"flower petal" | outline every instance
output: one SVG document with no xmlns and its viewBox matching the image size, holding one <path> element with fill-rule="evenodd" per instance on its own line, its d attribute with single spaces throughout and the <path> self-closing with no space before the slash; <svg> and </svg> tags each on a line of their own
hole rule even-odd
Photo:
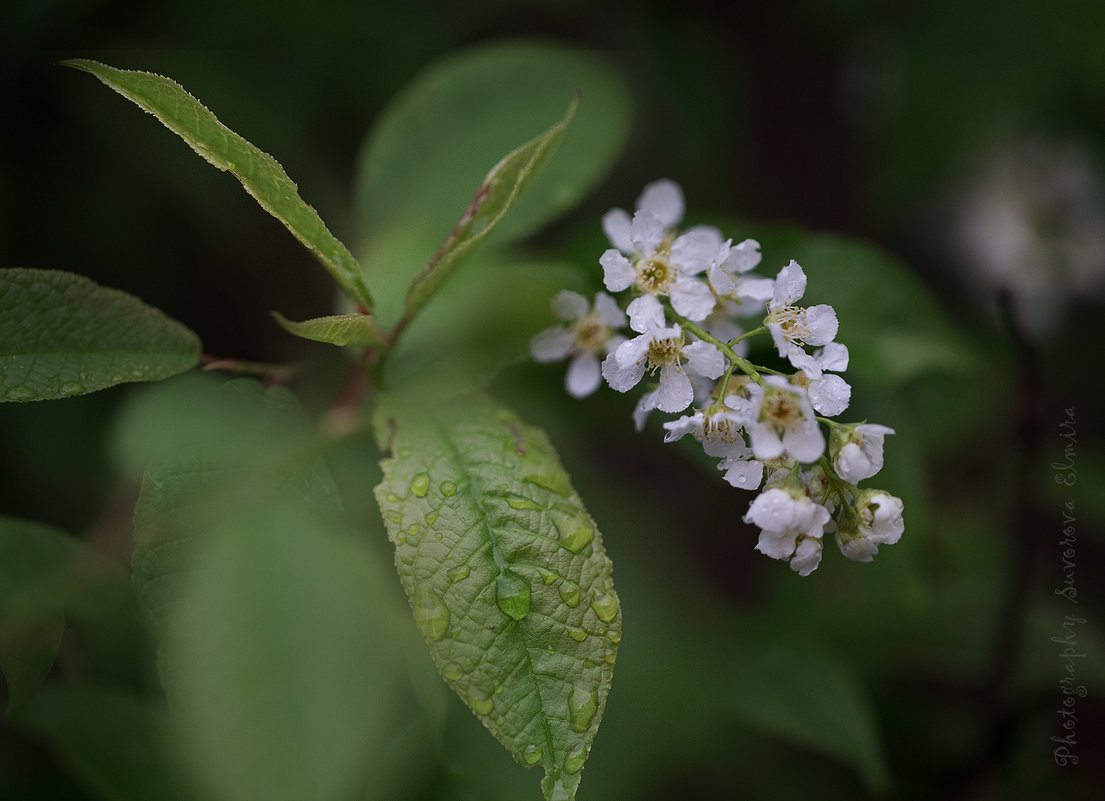
<svg viewBox="0 0 1105 801">
<path fill-rule="evenodd" d="M 699 322 L 706 319 L 715 308 L 715 298 L 709 286 L 703 281 L 685 276 L 678 276 L 669 292 L 672 305 L 676 312 L 693 321 Z"/>
<path fill-rule="evenodd" d="M 797 300 L 801 298 L 805 291 L 807 280 L 803 270 L 797 262 L 793 260 L 789 264 L 782 268 L 775 279 L 775 285 L 771 305 L 773 309 L 793 304 Z"/>
<path fill-rule="evenodd" d="M 630 326 L 633 330 L 643 334 L 664 328 L 666 322 L 663 308 L 659 300 L 654 295 L 642 295 L 631 302 L 626 310 L 629 318 Z"/>
<path fill-rule="evenodd" d="M 633 362 L 624 367 L 619 364 L 616 358 L 616 354 L 609 354 L 601 364 L 601 373 L 611 387 L 620 392 L 626 392 L 639 382 L 644 373 L 645 367 L 643 361 Z"/>
<path fill-rule="evenodd" d="M 603 324 L 612 329 L 625 327 L 627 320 L 625 313 L 611 296 L 601 291 L 595 294 L 594 303 L 594 308 Z"/>
<path fill-rule="evenodd" d="M 790 567 L 801 576 L 806 576 L 813 572 L 819 565 L 821 561 L 823 548 L 821 541 L 817 538 L 805 537 L 798 543 L 793 557 L 790 562 Z"/>
<path fill-rule="evenodd" d="M 554 327 L 542 331 L 530 339 L 530 350 L 534 359 L 539 362 L 550 362 L 562 360 L 568 356 L 574 346 L 574 337 L 568 329 L 561 327 Z"/>
<path fill-rule="evenodd" d="M 689 406 L 693 399 L 693 390 L 690 380 L 685 371 L 677 366 L 669 365 L 664 365 L 660 372 L 659 393 L 657 401 L 657 407 L 664 412 L 673 413 L 681 412 Z"/>
<path fill-rule="evenodd" d="M 832 306 L 825 304 L 818 304 L 807 309 L 805 317 L 806 326 L 810 333 L 805 339 L 806 343 L 810 345 L 826 345 L 834 339 L 838 330 L 838 321 L 836 313 Z"/>
<path fill-rule="evenodd" d="M 815 462 L 825 451 L 825 439 L 820 427 L 816 421 L 806 419 L 788 426 L 783 435 L 783 446 L 798 462 L 809 463 Z"/>
<path fill-rule="evenodd" d="M 636 272 L 632 265 L 622 253 L 615 249 L 609 249 L 604 252 L 599 261 L 604 270 L 604 284 L 609 291 L 620 292 L 630 287 L 636 279 Z"/>
<path fill-rule="evenodd" d="M 625 254 L 632 254 L 635 250 L 630 234 L 630 227 L 631 221 L 628 212 L 620 208 L 613 208 L 602 217 L 602 228 L 608 239 L 613 246 Z"/>
<path fill-rule="evenodd" d="M 659 394 L 657 390 L 653 390 L 642 395 L 635 407 L 632 415 L 635 427 L 638 432 L 643 430 L 649 413 L 656 408 Z"/>
<path fill-rule="evenodd" d="M 723 354 L 716 347 L 709 343 L 701 341 L 696 341 L 683 348 L 683 354 L 687 357 L 690 367 L 698 374 L 711 379 L 719 378 L 726 370 L 726 360 Z"/>
<path fill-rule="evenodd" d="M 670 257 L 670 264 L 685 275 L 695 275 L 704 271 L 710 266 L 718 251 L 718 245 L 711 234 L 700 229 L 689 231 L 676 238 L 672 245 Z"/>
<path fill-rule="evenodd" d="M 589 312 L 590 306 L 586 298 L 579 293 L 569 290 L 561 290 L 553 299 L 551 304 L 554 313 L 558 318 L 567 322 L 580 319 Z"/>
<path fill-rule="evenodd" d="M 749 434 L 754 455 L 758 460 L 765 461 L 777 458 L 783 454 L 784 450 L 783 442 L 769 424 L 757 422 L 746 427 Z"/>
<path fill-rule="evenodd" d="M 565 378 L 565 385 L 568 392 L 572 397 L 583 398 L 593 393 L 601 384 L 600 364 L 595 352 L 585 351 L 577 354 L 569 363 Z"/>
<path fill-rule="evenodd" d="M 651 183 L 646 186 L 637 200 L 637 210 L 649 210 L 665 227 L 671 227 L 679 223 L 683 216 L 685 207 L 683 192 L 681 188 L 676 182 L 665 178 Z"/>
<path fill-rule="evenodd" d="M 754 490 L 758 488 L 763 478 L 764 466 L 762 462 L 754 460 L 733 459 L 725 460 L 722 464 L 726 471 L 723 477 L 731 486 L 743 489 Z"/>
<path fill-rule="evenodd" d="M 631 221 L 630 235 L 635 251 L 647 258 L 651 257 L 663 241 L 664 226 L 660 219 L 648 210 L 638 210 Z"/>
<path fill-rule="evenodd" d="M 843 378 L 834 374 L 824 374 L 819 378 L 812 380 L 807 389 L 809 399 L 813 408 L 822 415 L 829 417 L 835 416 L 843 412 L 849 405 L 851 394 L 851 387 Z"/>
</svg>

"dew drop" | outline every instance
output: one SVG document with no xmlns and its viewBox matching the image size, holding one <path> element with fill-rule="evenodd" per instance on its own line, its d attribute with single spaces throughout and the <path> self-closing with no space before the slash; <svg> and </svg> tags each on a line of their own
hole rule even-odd
<svg viewBox="0 0 1105 801">
<path fill-rule="evenodd" d="M 620 631 L 616 630 L 610 630 L 607 635 L 608 640 L 614 645 L 618 645 L 621 640 L 621 635 Z"/>
<path fill-rule="evenodd" d="M 579 585 L 565 578 L 558 588 L 559 595 L 564 603 L 571 608 L 577 607 L 580 601 L 580 589 Z"/>
<path fill-rule="evenodd" d="M 551 570 L 539 566 L 537 569 L 542 581 L 544 585 L 550 585 L 557 581 L 559 577 L 558 574 Z"/>
<path fill-rule="evenodd" d="M 65 382 L 58 389 L 59 393 L 64 396 L 70 396 L 78 394 L 84 391 L 84 387 L 82 384 L 74 382 Z"/>
<path fill-rule="evenodd" d="M 512 509 L 523 510 L 528 509 L 541 511 L 544 507 L 537 503 L 529 499 L 522 496 L 514 496 L 508 500 L 508 504 Z"/>
<path fill-rule="evenodd" d="M 407 528 L 406 535 L 407 539 L 412 543 L 416 543 L 420 535 L 420 527 L 418 523 L 413 523 Z"/>
<path fill-rule="evenodd" d="M 422 472 L 414 476 L 411 481 L 410 486 L 411 492 L 417 497 L 422 498 L 426 496 L 428 492 L 430 484 L 430 478 L 428 473 Z"/>
<path fill-rule="evenodd" d="M 618 604 L 616 596 L 611 594 L 599 593 L 592 599 L 591 606 L 600 620 L 607 623 L 611 622 L 617 617 L 618 611 Z"/>
<path fill-rule="evenodd" d="M 493 698 L 482 691 L 477 689 L 474 689 L 468 693 L 467 700 L 472 709 L 478 714 L 486 716 L 490 714 L 494 706 Z"/>
<path fill-rule="evenodd" d="M 432 526 L 438 518 L 438 513 L 436 510 L 434 511 L 427 512 L 424 516 L 425 521 L 428 526 Z"/>
<path fill-rule="evenodd" d="M 529 613 L 531 591 L 529 582 L 511 570 L 506 569 L 498 576 L 496 582 L 496 598 L 499 608 L 510 617 L 515 620 L 522 620 Z"/>
<path fill-rule="evenodd" d="M 396 510 L 389 510 L 386 514 L 388 520 L 397 523 L 401 522 L 402 516 L 400 512 Z"/>
<path fill-rule="evenodd" d="M 466 564 L 462 564 L 451 569 L 447 572 L 447 576 L 452 583 L 457 583 L 463 580 L 469 576 L 471 571 L 469 566 Z"/>
<path fill-rule="evenodd" d="M 580 553 L 593 538 L 595 532 L 585 523 L 580 523 L 576 521 L 576 525 L 566 533 L 561 528 L 561 537 L 560 541 L 562 546 L 573 553 Z"/>
<path fill-rule="evenodd" d="M 443 496 L 448 497 L 454 496 L 457 492 L 457 487 L 455 483 L 451 481 L 443 481 L 440 486 L 440 491 Z"/>
<path fill-rule="evenodd" d="M 523 481 L 543 488 L 563 496 L 568 497 L 572 495 L 572 490 L 567 478 L 563 475 L 538 475 L 524 476 Z"/>
<path fill-rule="evenodd" d="M 541 750 L 536 746 L 531 744 L 526 747 L 523 751 L 523 761 L 528 765 L 536 764 L 541 758 L 542 754 Z"/>
<path fill-rule="evenodd" d="M 597 710 L 597 691 L 580 685 L 574 685 L 571 690 L 568 698 L 569 728 L 576 732 L 584 732 L 589 728 Z"/>
<path fill-rule="evenodd" d="M 416 585 L 412 601 L 413 609 L 417 625 L 427 639 L 431 641 L 441 641 L 445 636 L 450 622 L 450 614 L 442 599 L 432 590 L 422 585 Z"/>
<path fill-rule="evenodd" d="M 581 769 L 587 757 L 587 752 L 584 744 L 579 744 L 567 756 L 564 763 L 564 770 L 568 773 L 576 773 Z"/>
<path fill-rule="evenodd" d="M 398 496 L 393 493 L 389 493 L 386 497 L 386 501 L 389 503 L 398 503 L 400 499 Z"/>
<path fill-rule="evenodd" d="M 567 627 L 568 634 L 575 642 L 583 642 L 589 636 L 583 628 Z"/>
<path fill-rule="evenodd" d="M 23 385 L 17 385 L 8 389 L 5 396 L 7 400 L 18 401 L 28 400 L 35 397 L 35 393 L 30 387 Z"/>
<path fill-rule="evenodd" d="M 464 671 L 460 665 L 454 662 L 451 662 L 444 666 L 442 670 L 442 674 L 445 679 L 451 681 L 456 681 L 463 677 Z"/>
</svg>

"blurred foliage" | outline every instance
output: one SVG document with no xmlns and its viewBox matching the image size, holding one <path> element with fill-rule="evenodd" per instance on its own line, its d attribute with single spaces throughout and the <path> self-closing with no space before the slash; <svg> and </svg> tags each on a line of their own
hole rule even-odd
<svg viewBox="0 0 1105 801">
<path fill-rule="evenodd" d="M 270 362 L 312 361 L 291 385 L 310 418 L 333 403 L 349 365 L 343 355 L 283 334 L 268 311 L 296 320 L 334 313 L 334 291 L 306 252 L 226 176 L 204 168 L 173 135 L 54 61 L 82 55 L 174 76 L 234 129 L 277 158 L 341 240 L 359 244 L 366 228 L 356 168 L 388 102 L 425 69 L 469 45 L 537 35 L 600 60 L 633 117 L 619 162 L 573 210 L 520 246 L 531 261 L 514 276 L 506 248 L 476 256 L 409 330 L 409 364 L 445 385 L 465 378 L 442 371 L 441 331 L 456 331 L 482 361 L 475 383 L 524 358 L 527 338 L 550 320 L 542 295 L 600 288 L 601 213 L 630 203 L 645 182 L 666 174 L 685 186 L 692 222 L 723 221 L 727 235 L 762 239 L 765 273 L 796 257 L 810 275 L 809 301 L 840 304 L 843 340 L 852 350 L 853 412 L 896 428 L 878 484 L 906 501 L 907 534 L 866 566 L 830 554 L 807 580 L 752 552 L 755 532 L 739 520 L 747 504 L 693 448 L 662 444 L 658 419 L 637 435 L 629 419 L 632 400 L 609 391 L 571 401 L 558 368 L 517 363 L 495 381 L 494 392 L 548 434 L 605 538 L 626 619 L 604 723 L 584 774 L 581 798 L 1092 798 L 1105 781 L 1101 694 L 1105 679 L 1102 590 L 1105 452 L 1092 350 L 1101 314 L 1100 293 L 1077 292 L 1052 330 L 1026 340 L 956 244 L 954 195 L 993 148 L 1026 135 L 1077 141 L 1090 155 L 1091 179 L 1105 182 L 1105 7 L 1091 0 L 886 5 L 865 0 L 680 6 L 540 0 L 447 4 L 109 3 L 16 1 L 0 34 L 0 82 L 9 106 L 0 165 L 0 249 L 5 267 L 68 269 L 137 296 L 198 332 L 207 353 Z M 537 798 L 535 783 L 442 685 L 408 615 L 371 490 L 379 480 L 378 453 L 367 435 L 322 450 L 342 509 L 304 516 L 262 490 L 285 454 L 314 445 L 293 418 L 259 413 L 260 401 L 183 378 L 152 388 L 118 387 L 75 400 L 0 406 L 0 502 L 5 562 L 40 565 L 36 587 L 0 586 L 0 654 L 32 654 L 8 685 L 0 731 L 0 796 L 6 799 L 195 797 L 239 792 L 250 765 L 273 765 L 301 750 L 281 732 L 345 733 L 337 747 L 291 769 L 302 782 L 325 773 L 326 791 L 370 799 Z M 213 656 L 180 692 L 195 704 L 172 734 L 155 625 L 129 580 L 139 468 L 152 454 L 186 450 L 205 436 L 235 475 L 213 501 L 235 509 L 243 536 L 206 552 L 184 583 L 194 615 L 169 616 L 180 643 Z M 1061 734 L 1064 615 L 1082 613 L 1077 765 L 1056 766 L 1050 738 Z M 250 743 L 238 765 L 213 755 L 237 729 L 209 734 L 228 711 L 272 737 Z M 1063 585 L 1062 509 L 1075 500 L 1077 608 L 1054 592 Z M 1056 484 L 1067 410 L 1074 409 L 1076 486 Z M 481 149 L 454 154 L 476 183 L 501 153 Z M 517 145 L 562 115 L 563 105 L 549 118 L 519 111 Z M 249 577 L 240 598 L 223 598 L 225 570 Z M 497 304 L 489 324 L 477 303 L 491 285 Z M 36 656 L 52 650 L 60 615 L 65 625 L 52 667 Z M 254 692 L 233 698 L 220 689 L 231 677 Z M 199 784 L 176 784 L 199 760 Z M 360 644 L 334 656 L 333 637 Z"/>
</svg>

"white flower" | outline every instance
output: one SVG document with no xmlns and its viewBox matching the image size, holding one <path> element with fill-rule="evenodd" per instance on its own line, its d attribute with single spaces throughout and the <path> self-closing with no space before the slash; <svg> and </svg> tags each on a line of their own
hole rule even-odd
<svg viewBox="0 0 1105 801">
<path fill-rule="evenodd" d="M 610 296 L 602 292 L 596 293 L 593 309 L 584 296 L 569 290 L 563 290 L 554 297 L 552 303 L 553 312 L 565 325 L 543 330 L 531 339 L 530 348 L 534 359 L 540 362 L 558 361 L 572 355 L 565 381 L 567 390 L 573 397 L 582 398 L 594 392 L 601 383 L 599 352 L 609 353 L 624 341 L 624 337 L 613 334 L 614 330 L 625 327 L 626 316 Z"/>
<path fill-rule="evenodd" d="M 661 303 L 653 295 L 644 295 L 631 302 L 627 310 L 631 328 L 641 335 L 623 343 L 602 362 L 602 374 L 612 388 L 620 392 L 626 392 L 640 381 L 647 369 L 652 373 L 659 371 L 659 384 L 655 407 L 670 413 L 682 411 L 692 402 L 694 393 L 692 384 L 684 365 L 707 378 L 718 378 L 724 373 L 726 364 L 724 356 L 713 346 L 708 343 L 697 341 L 687 344 L 682 331 L 678 325 L 667 326 Z"/>
<path fill-rule="evenodd" d="M 802 545 L 808 540 L 820 540 L 831 515 L 825 507 L 815 503 L 805 493 L 795 495 L 783 488 L 771 488 L 758 495 L 750 505 L 744 520 L 759 527 L 762 531 L 755 549 L 774 559 L 795 559 L 797 564 L 792 561 L 792 568 L 804 575 L 812 571 L 820 561 L 820 548 L 810 545 Z M 795 552 L 801 547 L 801 552 Z"/>
<path fill-rule="evenodd" d="M 837 430 L 845 434 L 838 434 L 833 438 L 834 468 L 842 479 L 852 484 L 856 484 L 875 475 L 883 466 L 884 437 L 895 433 L 894 429 L 882 425 L 864 423 L 849 427 L 844 427 Z"/>
<path fill-rule="evenodd" d="M 807 537 L 800 537 L 794 555 L 790 562 L 790 567 L 801 576 L 807 576 L 820 565 L 822 556 L 823 546 L 821 538 Z"/>
<path fill-rule="evenodd" d="M 857 525 L 854 531 L 837 530 L 836 540 L 841 551 L 847 558 L 862 562 L 870 562 L 878 551 L 878 546 L 898 543 L 904 530 L 903 505 L 901 500 L 880 490 L 865 490 L 858 496 L 856 505 Z"/>
<path fill-rule="evenodd" d="M 748 430 L 753 451 L 757 459 L 764 460 L 776 459 L 786 453 L 799 462 L 808 463 L 816 461 L 824 452 L 825 440 L 805 390 L 777 376 L 766 376 L 764 386 L 749 384 L 752 406 Z"/>
<path fill-rule="evenodd" d="M 811 357 L 802 350 L 803 345 L 825 346 L 833 341 L 839 327 L 835 311 L 831 306 L 824 304 L 815 305 L 807 309 L 793 305 L 803 295 L 806 287 L 806 277 L 800 265 L 794 260 L 781 269 L 776 278 L 773 296 L 768 305 L 768 313 L 764 322 L 770 333 L 780 356 L 789 360 L 798 370 L 810 365 Z M 812 366 L 818 376 L 819 371 Z"/>
<path fill-rule="evenodd" d="M 772 279 L 744 274 L 756 267 L 760 263 L 759 242 L 748 238 L 734 247 L 730 240 L 721 244 L 708 272 L 710 286 L 719 298 L 726 301 L 735 314 L 744 315 L 759 312 L 767 301 L 773 297 L 775 281 Z"/>
<path fill-rule="evenodd" d="M 707 270 L 717 252 L 721 237 L 716 229 L 704 226 L 693 228 L 676 238 L 671 228 L 681 220 L 684 207 L 682 191 L 673 181 L 663 179 L 647 186 L 638 201 L 637 209 L 632 218 L 622 209 L 613 209 L 603 217 L 603 228 L 614 248 L 606 250 L 599 259 L 604 271 L 604 284 L 611 292 L 620 292 L 634 285 L 643 293 L 670 297 L 673 309 L 695 322 L 705 319 L 714 308 L 715 298 L 708 285 L 694 276 Z"/>
</svg>

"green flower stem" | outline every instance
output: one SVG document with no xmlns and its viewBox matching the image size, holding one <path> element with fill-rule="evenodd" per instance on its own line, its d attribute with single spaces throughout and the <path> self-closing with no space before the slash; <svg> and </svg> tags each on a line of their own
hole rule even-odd
<svg viewBox="0 0 1105 801">
<path fill-rule="evenodd" d="M 754 365 L 736 353 L 730 345 L 716 338 L 691 321 L 669 309 L 670 313 L 683 328 L 691 332 L 700 339 L 717 347 L 730 361 L 731 365 L 740 369 L 753 380 L 761 386 L 764 382 L 762 377 Z M 725 378 L 726 384 L 733 367 L 731 367 Z"/>
<path fill-rule="evenodd" d="M 740 342 L 750 337 L 758 334 L 767 332 L 767 326 L 762 326 L 747 332 L 732 340 L 728 343 L 730 347 L 733 347 Z"/>
</svg>

